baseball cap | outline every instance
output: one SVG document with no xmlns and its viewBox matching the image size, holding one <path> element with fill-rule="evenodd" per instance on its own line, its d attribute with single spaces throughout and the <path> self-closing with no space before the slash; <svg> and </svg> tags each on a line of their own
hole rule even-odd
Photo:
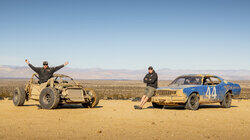
<svg viewBox="0 0 250 140">
<path fill-rule="evenodd" d="M 44 60 L 43 65 L 48 65 L 48 63 L 49 62 L 45 61 Z"/>
<path fill-rule="evenodd" d="M 153 68 L 154 67 L 150 66 L 149 65 L 148 70 L 153 70 Z"/>
</svg>

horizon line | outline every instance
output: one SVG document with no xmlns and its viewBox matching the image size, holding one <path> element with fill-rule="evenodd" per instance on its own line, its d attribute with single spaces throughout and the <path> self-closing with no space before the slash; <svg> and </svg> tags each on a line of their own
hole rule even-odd
<svg viewBox="0 0 250 140">
<path fill-rule="evenodd" d="M 173 70 L 193 70 L 197 71 L 201 70 L 202 72 L 202 70 L 207 71 L 205 70 L 212 71 L 210 70 L 215 71 L 225 71 L 236 70 L 240 71 L 238 70 L 243 70 L 250 71 L 250 69 L 241 69 L 243 68 L 235 69 L 182 69 L 166 68 L 157 68 L 154 70 L 162 70 L 166 69 Z M 67 66 L 64 68 L 75 69 L 94 69 L 109 70 L 145 70 L 141 68 L 142 69 L 133 69 L 117 68 L 102 68 L 98 67 L 86 68 L 78 68 Z M 29 68 L 28 66 L 24 65 L 23 66 L 17 65 L 4 65 L 0 64 L 0 68 L 1 66 L 16 67 L 25 67 Z"/>
</svg>

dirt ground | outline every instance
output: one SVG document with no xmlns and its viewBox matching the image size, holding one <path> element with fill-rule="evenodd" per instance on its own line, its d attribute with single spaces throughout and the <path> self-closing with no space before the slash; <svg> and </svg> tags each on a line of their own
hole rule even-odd
<svg viewBox="0 0 250 140">
<path fill-rule="evenodd" d="M 250 100 L 233 100 L 232 108 L 227 109 L 221 108 L 217 104 L 209 105 L 204 105 L 197 111 L 184 110 L 183 107 L 167 107 L 164 109 L 153 109 L 150 103 L 146 104 L 145 109 L 141 110 L 134 110 L 132 106 L 138 103 L 127 100 L 101 100 L 99 106 L 96 108 L 90 109 L 82 108 L 78 105 L 71 105 L 65 106 L 59 109 L 51 110 L 43 110 L 38 108 L 33 101 L 26 102 L 24 107 L 15 107 L 10 100 L 2 100 L 0 103 L 0 139 L 172 139 L 170 140 L 179 139 L 250 139 Z"/>
</svg>

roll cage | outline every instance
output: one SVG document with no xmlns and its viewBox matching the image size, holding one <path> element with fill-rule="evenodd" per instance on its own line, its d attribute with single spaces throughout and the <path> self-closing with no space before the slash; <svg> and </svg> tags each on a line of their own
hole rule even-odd
<svg viewBox="0 0 250 140">
<path fill-rule="evenodd" d="M 74 81 L 74 79 L 69 76 L 61 74 L 54 74 L 52 78 L 55 80 L 52 80 L 56 83 L 68 83 L 64 81 L 63 78 L 67 78 L 71 80 L 75 85 L 79 85 Z M 34 80 L 37 80 L 34 78 L 38 78 L 36 79 L 38 80 L 39 80 L 39 77 L 37 73 L 34 73 L 31 78 L 30 81 L 30 83 L 35 84 L 40 84 L 38 83 L 39 82 Z"/>
</svg>

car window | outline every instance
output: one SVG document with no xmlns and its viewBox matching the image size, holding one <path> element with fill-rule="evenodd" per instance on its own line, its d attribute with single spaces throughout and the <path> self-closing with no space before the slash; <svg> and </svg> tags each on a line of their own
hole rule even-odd
<svg viewBox="0 0 250 140">
<path fill-rule="evenodd" d="M 215 77 L 210 77 L 210 78 L 213 83 L 213 85 L 217 85 L 221 82 L 219 78 Z"/>
<path fill-rule="evenodd" d="M 174 84 L 183 85 L 185 81 L 185 78 L 180 78 L 176 80 L 175 80 Z"/>
<path fill-rule="evenodd" d="M 201 79 L 203 78 L 199 77 L 191 76 L 187 76 L 185 77 L 180 77 L 174 80 L 171 84 L 172 85 L 176 85 L 174 84 L 179 85 L 201 85 Z"/>
<path fill-rule="evenodd" d="M 211 81 L 210 77 L 204 77 L 203 81 L 203 85 L 212 85 L 212 81 Z"/>
<path fill-rule="evenodd" d="M 205 77 L 203 81 L 203 85 L 216 85 L 220 83 L 221 82 L 219 78 L 215 77 Z"/>
</svg>

